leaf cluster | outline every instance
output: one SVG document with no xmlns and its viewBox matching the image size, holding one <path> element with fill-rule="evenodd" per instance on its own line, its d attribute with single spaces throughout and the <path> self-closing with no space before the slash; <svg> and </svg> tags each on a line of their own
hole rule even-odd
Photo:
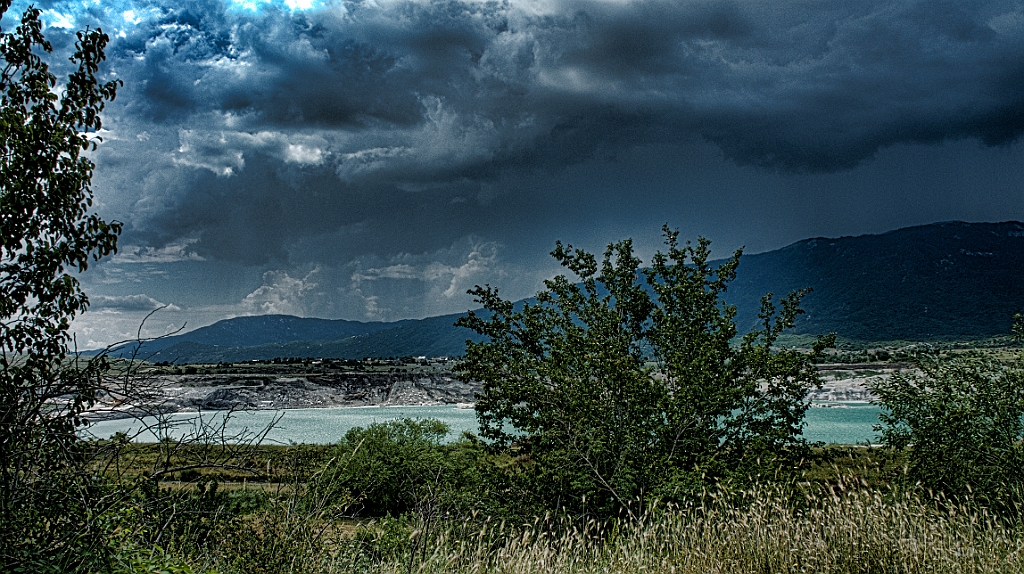
<svg viewBox="0 0 1024 574">
<path fill-rule="evenodd" d="M 310 488 L 325 493 L 346 515 L 395 516 L 414 510 L 447 510 L 464 506 L 457 498 L 468 492 L 476 492 L 481 483 L 482 451 L 467 438 L 448 444 L 443 442 L 449 431 L 448 425 L 436 419 L 402 419 L 352 428 L 330 452 L 331 460 L 310 483 Z"/>
<path fill-rule="evenodd" d="M 39 9 L 28 8 L 13 31 L 0 30 L 0 284 L 0 523 L 6 525 L 0 535 L 0 564 L 7 566 L 50 553 L 55 568 L 65 568 L 64 559 L 74 560 L 75 550 L 99 536 L 90 525 L 88 501 L 95 490 L 81 471 L 84 451 L 75 434 L 82 412 L 93 402 L 105 364 L 100 360 L 83 367 L 67 361 L 70 322 L 89 302 L 71 273 L 85 270 L 89 263 L 114 252 L 121 223 L 105 221 L 92 212 L 91 176 L 94 165 L 83 153 L 96 148 L 104 104 L 114 98 L 119 81 L 102 82 L 97 75 L 108 38 L 100 29 L 80 31 L 72 61 L 76 69 L 60 84 L 41 55 L 53 51 L 42 32 Z M 0 1 L 0 19 L 7 13 L 11 1 Z"/>
</svg>

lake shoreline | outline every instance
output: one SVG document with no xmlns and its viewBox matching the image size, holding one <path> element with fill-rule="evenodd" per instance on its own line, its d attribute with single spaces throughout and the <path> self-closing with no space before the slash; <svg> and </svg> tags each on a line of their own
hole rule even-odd
<svg viewBox="0 0 1024 574">
<path fill-rule="evenodd" d="M 97 438 L 108 438 L 116 432 L 126 432 L 137 442 L 155 442 L 161 438 L 143 429 L 144 424 L 155 428 L 160 422 L 164 436 L 179 437 L 198 428 L 221 428 L 224 415 L 230 415 L 230 421 L 223 426 L 230 433 L 253 433 L 274 422 L 274 427 L 267 437 L 270 444 L 331 444 L 340 441 L 350 428 L 405 418 L 436 418 L 450 426 L 449 440 L 457 440 L 464 432 L 479 433 L 475 410 L 453 405 L 391 405 L 364 407 L 345 407 L 204 411 L 178 412 L 158 418 L 118 419 L 92 422 L 87 428 L 88 434 Z M 872 444 L 877 442 L 873 427 L 877 422 L 878 407 L 867 403 L 847 403 L 846 408 L 810 408 L 806 415 L 804 436 L 812 443 L 856 445 Z"/>
<path fill-rule="evenodd" d="M 321 408 L 393 406 L 433 406 L 472 403 L 482 388 L 480 384 L 460 381 L 449 371 L 403 373 L 375 372 L 331 372 L 300 375 L 242 374 L 158 374 L 140 378 L 136 400 L 126 402 L 117 400 L 119 393 L 110 392 L 100 396 L 98 404 L 85 415 L 92 420 L 108 420 L 137 417 L 159 412 L 163 414 L 226 410 L 281 410 Z"/>
<path fill-rule="evenodd" d="M 316 408 L 397 406 L 431 406 L 471 404 L 482 388 L 479 383 L 461 381 L 448 369 L 405 372 L 364 371 L 333 371 L 279 374 L 261 372 L 214 374 L 171 374 L 160 372 L 140 375 L 133 383 L 135 391 L 126 394 L 137 398 L 129 402 L 119 399 L 125 394 L 114 391 L 115 380 L 111 379 L 111 392 L 100 394 L 98 404 L 85 415 L 94 420 L 129 418 L 156 413 L 200 412 L 214 410 L 282 410 Z M 822 365 L 819 371 L 823 386 L 809 392 L 808 399 L 814 403 L 868 403 L 874 398 L 868 389 L 874 381 L 888 377 L 903 365 L 874 365 Z"/>
</svg>

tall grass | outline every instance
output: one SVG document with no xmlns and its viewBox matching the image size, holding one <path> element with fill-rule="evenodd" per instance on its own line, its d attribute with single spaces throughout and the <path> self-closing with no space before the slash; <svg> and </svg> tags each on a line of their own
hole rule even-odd
<svg viewBox="0 0 1024 574">
<path fill-rule="evenodd" d="M 1015 573 L 1024 572 L 1024 537 L 1020 528 L 969 506 L 920 499 L 917 495 L 867 490 L 834 489 L 821 494 L 785 494 L 775 487 L 710 495 L 702 503 L 681 507 L 663 507 L 639 523 L 576 523 L 566 519 L 539 519 L 527 524 L 471 519 L 454 522 L 415 520 L 403 524 L 389 520 L 360 527 L 356 535 L 324 537 L 315 544 L 296 544 L 290 552 L 290 568 L 281 571 L 320 572 L 446 573 L 451 572 L 529 573 L 534 572 L 599 573 L 609 572 L 722 573 Z M 222 556 L 212 562 L 219 571 L 230 572 L 240 557 Z M 236 553 L 240 550 L 237 539 L 232 546 Z"/>
</svg>

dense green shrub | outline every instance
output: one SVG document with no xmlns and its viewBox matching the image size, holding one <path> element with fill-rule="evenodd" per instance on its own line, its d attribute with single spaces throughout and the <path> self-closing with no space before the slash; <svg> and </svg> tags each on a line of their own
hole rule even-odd
<svg viewBox="0 0 1024 574">
<path fill-rule="evenodd" d="M 332 459 L 325 470 L 316 477 L 310 488 L 329 491 L 332 498 L 347 505 L 349 513 L 374 516 L 399 515 L 408 511 L 427 508 L 447 512 L 460 507 L 468 493 L 475 493 L 481 482 L 479 459 L 484 454 L 475 441 L 465 438 L 449 444 L 442 443 L 449 431 L 449 426 L 435 419 L 402 419 L 351 429 L 331 453 Z"/>
<path fill-rule="evenodd" d="M 919 362 L 920 373 L 898 372 L 888 379 L 876 379 L 871 388 L 883 410 L 880 416 L 883 443 L 895 449 L 907 449 L 909 481 L 958 499 L 973 499 L 989 506 L 1020 511 L 1015 505 L 1024 502 L 1024 446 L 1024 367 L 1019 363 L 1010 365 L 982 358 L 926 358 Z"/>
</svg>

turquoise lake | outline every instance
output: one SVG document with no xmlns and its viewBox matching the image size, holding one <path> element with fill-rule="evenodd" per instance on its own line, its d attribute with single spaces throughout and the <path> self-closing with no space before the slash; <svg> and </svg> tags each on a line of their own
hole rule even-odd
<svg viewBox="0 0 1024 574">
<path fill-rule="evenodd" d="M 300 409 L 280 411 L 242 411 L 233 413 L 226 427 L 227 434 L 236 434 L 249 429 L 262 429 L 276 417 L 281 418 L 267 437 L 267 442 L 279 444 L 301 443 L 330 444 L 339 441 L 350 428 L 402 418 L 434 418 L 442 420 L 451 427 L 449 438 L 455 440 L 464 431 L 476 432 L 478 429 L 474 409 L 458 409 L 454 406 L 404 406 L 390 407 Z M 843 408 L 808 408 L 804 436 L 811 441 L 842 444 L 861 444 L 878 441 L 872 427 L 877 424 L 878 406 L 861 403 L 839 403 Z M 139 433 L 142 423 L 133 419 L 94 422 L 87 427 L 87 433 L 99 438 L 107 438 L 118 432 L 125 432 L 142 442 L 153 442 L 157 436 L 148 432 Z M 180 413 L 173 416 L 166 434 L 175 437 L 194 432 L 200 424 L 221 428 L 224 412 L 210 411 L 202 414 L 202 418 L 196 413 Z M 156 419 L 146 419 L 145 423 L 152 425 Z"/>
</svg>

